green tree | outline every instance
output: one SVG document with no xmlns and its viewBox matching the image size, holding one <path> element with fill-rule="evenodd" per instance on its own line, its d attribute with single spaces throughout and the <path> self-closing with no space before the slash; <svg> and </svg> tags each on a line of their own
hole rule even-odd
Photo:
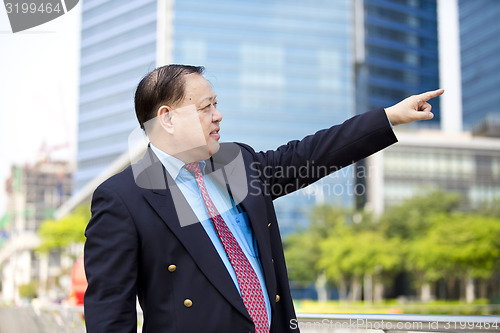
<svg viewBox="0 0 500 333">
<path fill-rule="evenodd" d="M 347 212 L 340 208 L 327 205 L 320 205 L 313 208 L 310 215 L 310 222 L 309 227 L 305 230 L 301 230 L 288 236 L 284 241 L 284 251 L 287 263 L 289 277 L 291 281 L 303 287 L 315 282 L 319 294 L 324 293 L 323 271 L 318 265 L 321 253 L 320 245 L 321 240 L 325 239 L 332 231 L 345 224 Z"/>
<path fill-rule="evenodd" d="M 19 286 L 19 294 L 20 296 L 29 300 L 30 300 L 37 297 L 37 289 L 36 284 L 35 282 L 31 282 L 29 283 L 23 284 Z"/>
<path fill-rule="evenodd" d="M 500 218 L 500 198 L 496 198 L 498 199 L 492 201 L 483 203 L 479 208 L 474 211 L 475 214 L 483 216 L 487 216 Z"/>
<path fill-rule="evenodd" d="M 421 283 L 427 283 L 436 281 L 441 278 L 446 279 L 450 290 L 455 280 L 465 278 L 467 289 L 468 301 L 472 301 L 474 293 L 472 279 L 477 278 L 490 279 L 500 258 L 500 218 L 461 213 L 446 214 L 442 213 L 429 216 L 430 226 L 426 233 L 422 234 L 411 243 L 408 254 L 408 268 L 419 277 Z"/>
<path fill-rule="evenodd" d="M 285 250 L 291 279 L 305 284 L 321 280 L 322 275 L 339 288 L 341 298 L 345 298 L 350 285 L 351 299 L 361 299 L 361 282 L 364 281 L 365 300 L 379 299 L 382 294 L 383 286 L 393 282 L 395 275 L 405 270 L 411 272 L 422 299 L 431 299 L 432 284 L 443 278 L 451 292 L 456 281 L 462 281 L 466 287 L 466 297 L 470 302 L 474 295 L 474 280 L 485 282 L 500 269 L 500 217 L 495 206 L 477 211 L 473 214 L 462 211 L 460 194 L 448 193 L 438 189 L 424 191 L 396 206 L 391 207 L 378 219 L 366 212 L 351 212 L 326 205 L 315 207 L 311 214 L 311 222 L 309 228 L 290 236 L 285 241 Z M 482 295 L 486 295 L 486 283 L 481 283 Z M 453 294 L 448 291 L 448 298 Z"/>
<path fill-rule="evenodd" d="M 353 300 L 360 297 L 359 292 L 354 291 L 364 278 L 365 282 L 365 299 L 370 301 L 372 297 L 368 290 L 372 290 L 372 283 L 367 284 L 366 281 L 373 281 L 373 278 L 383 286 L 388 277 L 394 276 L 394 272 L 400 271 L 402 260 L 402 244 L 399 238 L 388 238 L 381 232 L 370 230 L 358 230 L 353 226 L 348 226 L 340 233 L 333 233 L 321 243 L 321 255 L 319 266 L 325 270 L 326 276 L 337 284 L 341 290 L 345 287 L 346 281 L 351 280 L 352 296 Z"/>
<path fill-rule="evenodd" d="M 448 213 L 455 211 L 460 207 L 461 199 L 460 195 L 455 193 L 447 193 L 439 189 L 428 190 L 423 189 L 419 194 L 405 200 L 399 205 L 393 206 L 388 208 L 381 217 L 381 230 L 389 237 L 397 236 L 404 240 L 408 240 L 418 238 L 420 234 L 427 232 L 431 224 L 429 217 L 435 214 Z"/>
<path fill-rule="evenodd" d="M 39 236 L 42 241 L 37 250 L 43 253 L 48 253 L 53 250 L 62 250 L 75 243 L 84 243 L 85 241 L 84 231 L 90 218 L 90 210 L 88 206 L 80 206 L 73 213 L 69 214 L 58 220 L 49 219 L 44 221 L 41 225 L 39 231 Z"/>
<path fill-rule="evenodd" d="M 439 241 L 440 254 L 448 260 L 444 264 L 444 269 L 455 274 L 456 277 L 464 277 L 468 281 L 467 286 L 469 293 L 468 301 L 472 301 L 474 293 L 471 280 L 475 278 L 490 278 L 494 271 L 494 267 L 500 256 L 500 219 L 498 218 L 479 216 L 468 214 L 455 214 L 446 216 L 438 216 L 442 220 L 431 230 L 430 235 L 436 242 Z"/>
<path fill-rule="evenodd" d="M 309 230 L 306 231 L 289 235 L 284 241 L 285 253 L 288 270 L 288 275 L 290 279 L 300 286 L 304 287 L 317 280 L 318 274 L 317 263 L 320 253 L 318 245 L 318 238 Z"/>
<path fill-rule="evenodd" d="M 461 198 L 459 194 L 445 192 L 440 189 L 431 189 L 423 189 L 416 195 L 403 201 L 402 203 L 388 208 L 380 218 L 381 231 L 389 238 L 396 237 L 400 239 L 404 245 L 401 250 L 406 254 L 406 269 L 410 271 L 414 279 L 415 285 L 420 291 L 420 296 L 422 300 L 427 300 L 431 298 L 431 284 L 447 275 L 443 270 L 443 265 L 439 262 L 442 257 L 438 252 L 440 250 L 435 245 L 435 241 L 428 238 L 427 235 L 429 231 L 438 221 L 433 220 L 433 216 L 444 214 L 449 214 L 459 209 L 461 204 Z"/>
</svg>

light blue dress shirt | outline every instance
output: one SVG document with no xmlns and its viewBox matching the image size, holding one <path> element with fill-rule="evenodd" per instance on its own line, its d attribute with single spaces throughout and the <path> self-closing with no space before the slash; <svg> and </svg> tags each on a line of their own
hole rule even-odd
<svg viewBox="0 0 500 333">
<path fill-rule="evenodd" d="M 270 324 L 271 316 L 271 308 L 259 255 L 256 241 L 250 226 L 246 212 L 241 212 L 235 205 L 226 188 L 222 189 L 209 176 L 204 178 L 205 186 L 212 201 L 234 236 L 255 271 L 260 283 L 264 297 Z M 221 242 L 209 217 L 200 191 L 193 175 L 183 167 L 185 163 L 150 144 L 152 150 L 161 162 L 184 196 L 198 219 L 202 225 L 218 253 L 233 281 L 241 296 L 241 292 L 234 268 L 233 268 Z M 204 173 L 205 161 L 200 161 L 201 169 Z"/>
</svg>

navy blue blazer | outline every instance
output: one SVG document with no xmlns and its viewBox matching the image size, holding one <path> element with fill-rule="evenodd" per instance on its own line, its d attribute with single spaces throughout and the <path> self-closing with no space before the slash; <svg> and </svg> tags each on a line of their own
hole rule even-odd
<svg viewBox="0 0 500 333">
<path fill-rule="evenodd" d="M 254 325 L 230 276 L 200 223 L 194 223 L 196 218 L 169 176 L 149 148 L 144 158 L 137 164 L 108 179 L 95 190 L 92 201 L 92 217 L 87 227 L 84 258 L 88 284 L 84 302 L 87 331 L 93 333 L 136 332 L 136 294 L 144 314 L 143 332 L 153 333 L 228 332 L 255 332 Z M 247 212 L 257 243 L 271 305 L 272 318 L 271 329 L 273 333 L 298 332 L 294 321 L 296 317 L 289 288 L 287 273 L 279 229 L 272 201 L 278 197 L 309 185 L 327 174 L 375 153 L 397 141 L 383 109 L 377 109 L 352 118 L 341 124 L 318 132 L 299 141 L 293 141 L 272 151 L 256 152 L 246 144 L 222 144 L 220 150 L 208 162 L 214 172 L 239 156 L 242 163 L 233 163 L 232 168 L 246 177 L 246 184 L 236 189 L 230 188 L 243 210 Z M 300 167 L 316 168 L 314 172 L 304 172 L 298 177 L 291 172 L 282 171 Z M 232 170 L 221 179 L 230 185 Z"/>
</svg>

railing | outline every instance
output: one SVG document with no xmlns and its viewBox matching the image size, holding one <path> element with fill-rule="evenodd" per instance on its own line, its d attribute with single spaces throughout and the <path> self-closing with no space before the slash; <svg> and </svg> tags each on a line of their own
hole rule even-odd
<svg viewBox="0 0 500 333">
<path fill-rule="evenodd" d="M 296 321 L 290 321 L 290 328 L 300 328 L 301 333 L 316 333 L 357 331 L 364 330 L 390 332 L 460 332 L 465 333 L 500 332 L 500 316 L 442 315 L 418 315 L 396 314 L 339 314 L 317 313 L 299 313 Z M 58 305 L 32 306 L 33 311 L 37 317 L 38 323 L 43 327 L 45 332 L 56 333 L 76 333 L 85 332 L 83 317 L 83 308 Z M 142 322 L 142 313 L 138 310 L 138 332 L 141 332 Z"/>
</svg>

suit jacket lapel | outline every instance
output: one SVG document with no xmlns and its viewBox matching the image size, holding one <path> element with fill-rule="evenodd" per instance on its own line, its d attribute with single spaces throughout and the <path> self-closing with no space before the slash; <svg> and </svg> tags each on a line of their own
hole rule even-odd
<svg viewBox="0 0 500 333">
<path fill-rule="evenodd" d="M 203 273 L 230 303 L 249 319 L 251 319 L 236 288 L 233 281 L 204 229 L 175 183 L 152 151 L 148 148 L 149 157 L 146 162 L 151 165 L 141 168 L 147 175 L 147 182 L 151 191 L 146 191 L 144 195 L 153 208 L 188 251 Z M 228 184 L 235 203 L 240 204 L 247 213 L 253 231 L 256 238 L 272 310 L 274 312 L 276 291 L 276 278 L 272 258 L 270 238 L 268 227 L 266 205 L 263 195 L 248 195 L 252 179 L 249 163 L 245 163 L 239 146 L 234 144 L 223 144 L 220 151 L 207 161 L 206 173 L 223 188 Z"/>
<path fill-rule="evenodd" d="M 237 290 L 232 279 L 209 238 L 201 224 L 197 219 L 194 213 L 173 180 L 164 169 L 161 163 L 149 149 L 152 164 L 144 170 L 149 179 L 150 190 L 145 191 L 144 196 L 151 206 L 161 218 L 166 225 L 184 246 L 203 273 L 220 293 L 237 309 L 250 320 L 251 319 Z M 158 176 L 163 173 L 163 187 Z M 190 221 L 195 221 L 199 223 L 190 223 Z M 180 220 L 179 215 L 184 222 Z M 157 181 L 157 185 L 153 184 Z"/>
<path fill-rule="evenodd" d="M 261 262 L 265 277 L 267 290 L 269 297 L 272 310 L 274 311 L 276 292 L 276 279 L 274 267 L 272 260 L 271 244 L 267 218 L 266 203 L 262 194 L 258 195 L 249 195 L 250 191 L 250 184 L 258 178 L 253 172 L 250 166 L 253 161 L 244 161 L 240 146 L 231 143 L 221 145 L 221 149 L 211 160 L 215 170 L 224 170 L 225 176 L 223 180 L 218 174 L 211 179 L 223 182 L 221 185 L 229 184 L 229 188 L 236 204 L 240 204 L 247 213 L 258 246 Z M 207 163 L 207 167 L 212 164 Z"/>
</svg>

